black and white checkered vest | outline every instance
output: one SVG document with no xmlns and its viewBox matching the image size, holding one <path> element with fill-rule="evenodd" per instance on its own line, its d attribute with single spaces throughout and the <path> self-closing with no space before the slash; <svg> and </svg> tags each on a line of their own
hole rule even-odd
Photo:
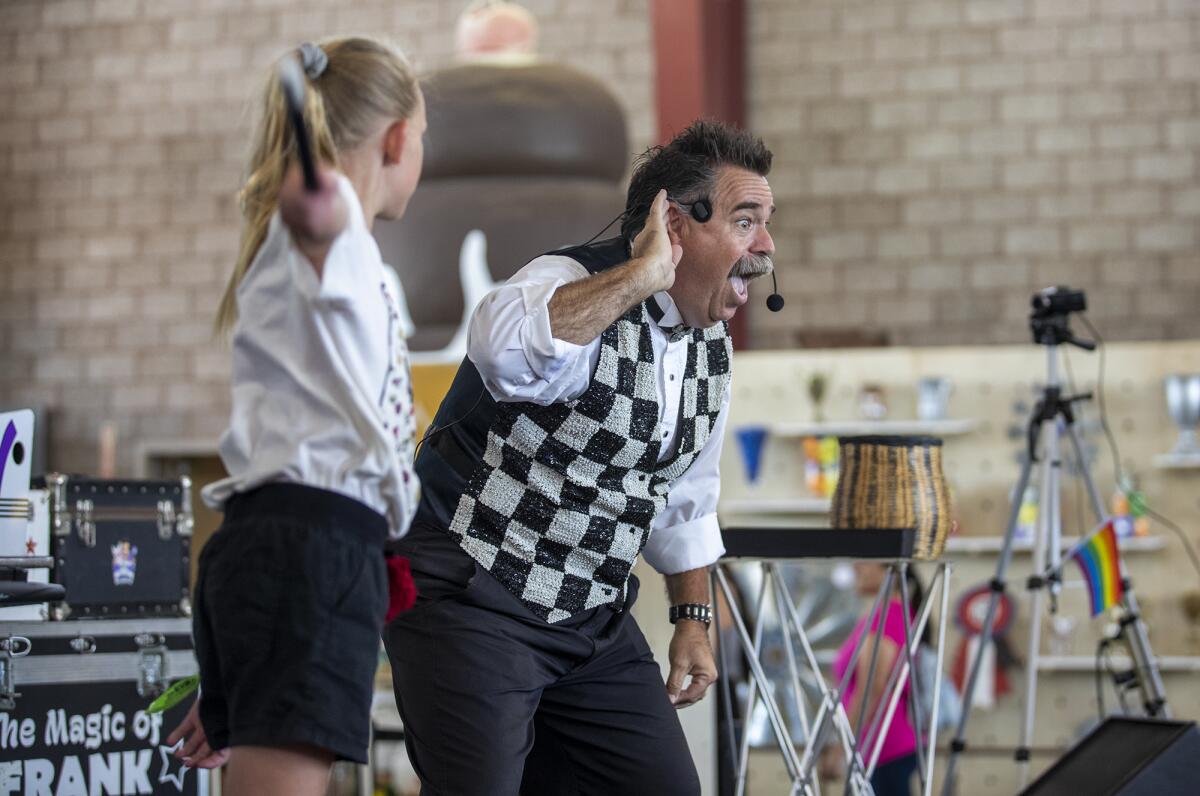
<svg viewBox="0 0 1200 796">
<path fill-rule="evenodd" d="M 675 450 L 659 462 L 661 440 L 650 312 L 644 302 L 632 308 L 601 334 L 599 359 L 589 387 L 576 400 L 547 406 L 492 401 L 469 360 L 465 360 L 434 424 L 440 426 L 459 417 L 468 418 L 432 439 L 416 463 L 424 491 L 419 518 L 446 528 L 464 550 L 537 615 L 552 623 L 601 605 L 623 606 L 628 575 L 650 532 L 655 517 L 665 508 L 669 484 L 685 472 L 708 440 L 723 401 L 730 374 L 731 344 L 725 324 L 690 332 Z M 628 250 L 619 238 L 555 253 L 577 260 L 593 273 L 628 260 Z M 458 415 L 473 399 L 479 405 Z M 457 490 L 456 502 L 446 489 Z"/>
</svg>

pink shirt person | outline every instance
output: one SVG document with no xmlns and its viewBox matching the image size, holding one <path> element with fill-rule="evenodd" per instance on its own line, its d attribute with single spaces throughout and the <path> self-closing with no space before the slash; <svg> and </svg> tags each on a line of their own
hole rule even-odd
<svg viewBox="0 0 1200 796">
<path fill-rule="evenodd" d="M 909 704 L 909 682 L 905 677 L 900 700 L 887 732 L 884 736 L 878 764 L 881 765 L 914 753 L 916 748 L 916 736 L 910 719 Z M 892 597 L 886 609 L 883 636 L 895 645 L 898 657 L 902 657 L 906 642 L 904 626 L 904 607 L 898 598 Z M 836 655 L 833 668 L 834 682 L 840 683 L 849 666 L 852 653 L 865 628 L 867 616 L 862 616 Z M 848 711 L 855 694 L 864 684 L 858 682 L 859 671 L 855 670 L 850 677 L 842 700 Z M 875 743 L 875 737 L 858 738 L 865 761 L 869 763 L 868 757 Z M 885 683 L 890 672 L 883 666 L 881 661 L 874 677 Z M 871 721 L 873 706 L 868 704 L 863 730 L 864 736 Z M 879 626 L 880 617 L 876 615 L 872 624 L 868 641 L 874 638 Z M 860 654 L 860 663 L 864 657 L 869 665 L 870 649 L 864 649 Z M 857 725 L 858 715 L 852 713 L 849 717 L 852 728 Z M 890 699 L 890 694 L 884 694 L 884 700 Z"/>
</svg>

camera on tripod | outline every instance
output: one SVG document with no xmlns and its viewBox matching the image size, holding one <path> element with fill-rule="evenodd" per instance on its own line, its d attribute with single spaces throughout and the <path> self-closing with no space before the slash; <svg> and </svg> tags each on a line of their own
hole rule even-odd
<svg viewBox="0 0 1200 796">
<path fill-rule="evenodd" d="M 1031 301 L 1034 317 L 1040 317 L 1044 318 L 1059 315 L 1066 315 L 1070 313 L 1086 311 L 1087 307 L 1086 294 L 1081 290 L 1076 290 L 1063 286 L 1057 286 L 1044 289 L 1034 294 Z"/>
<path fill-rule="evenodd" d="M 1075 337 L 1069 327 L 1069 316 L 1073 313 L 1086 311 L 1087 305 L 1086 294 L 1081 290 L 1075 290 L 1065 286 L 1056 286 L 1045 289 L 1034 294 L 1031 300 L 1032 310 L 1030 316 L 1031 329 L 1035 342 L 1042 345 L 1053 346 L 1068 343 L 1087 350 L 1094 350 L 1095 343 Z"/>
</svg>

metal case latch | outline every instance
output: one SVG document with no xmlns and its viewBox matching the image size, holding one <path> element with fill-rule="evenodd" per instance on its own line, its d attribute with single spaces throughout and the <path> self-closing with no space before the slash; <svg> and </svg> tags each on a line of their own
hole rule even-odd
<svg viewBox="0 0 1200 796">
<path fill-rule="evenodd" d="M 15 691 L 15 666 L 14 659 L 28 655 L 32 646 L 29 639 L 21 636 L 10 636 L 0 638 L 0 710 L 8 711 L 14 709 L 16 704 L 15 699 L 21 695 Z"/>
<path fill-rule="evenodd" d="M 180 537 L 192 537 L 194 528 L 194 516 L 192 508 L 191 490 L 192 484 L 190 477 L 181 475 L 181 493 L 180 508 L 177 521 L 177 532 Z"/>
<path fill-rule="evenodd" d="M 170 499 L 158 500 L 157 507 L 158 516 L 157 523 L 159 538 L 165 541 L 169 540 L 175 531 L 175 524 L 176 520 L 174 504 Z"/>
<path fill-rule="evenodd" d="M 78 499 L 75 505 L 75 523 L 77 534 L 81 542 L 87 547 L 96 547 L 96 526 L 93 518 L 94 502 L 89 499 Z"/>
<path fill-rule="evenodd" d="M 134 639 L 139 651 L 137 693 L 144 698 L 158 697 L 166 688 L 167 666 L 167 650 L 165 638 L 161 633 L 139 633 Z"/>
<path fill-rule="evenodd" d="M 49 495 L 49 503 L 52 533 L 57 537 L 64 537 L 70 534 L 71 517 L 67 502 L 66 490 L 67 486 L 67 477 L 57 473 L 51 473 L 46 475 L 46 484 Z"/>
</svg>

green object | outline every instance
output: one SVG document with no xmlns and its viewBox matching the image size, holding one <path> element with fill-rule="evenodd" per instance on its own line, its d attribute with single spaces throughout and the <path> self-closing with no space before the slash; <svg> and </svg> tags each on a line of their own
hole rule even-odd
<svg viewBox="0 0 1200 796">
<path fill-rule="evenodd" d="M 1135 489 L 1129 492 L 1128 495 L 1131 515 L 1135 518 L 1140 518 L 1145 516 L 1147 512 L 1147 503 L 1143 493 Z"/>
<path fill-rule="evenodd" d="M 148 713 L 156 713 L 165 711 L 175 706 L 198 688 L 200 680 L 198 675 L 191 675 L 175 682 L 163 693 L 153 701 L 147 709 Z"/>
</svg>

